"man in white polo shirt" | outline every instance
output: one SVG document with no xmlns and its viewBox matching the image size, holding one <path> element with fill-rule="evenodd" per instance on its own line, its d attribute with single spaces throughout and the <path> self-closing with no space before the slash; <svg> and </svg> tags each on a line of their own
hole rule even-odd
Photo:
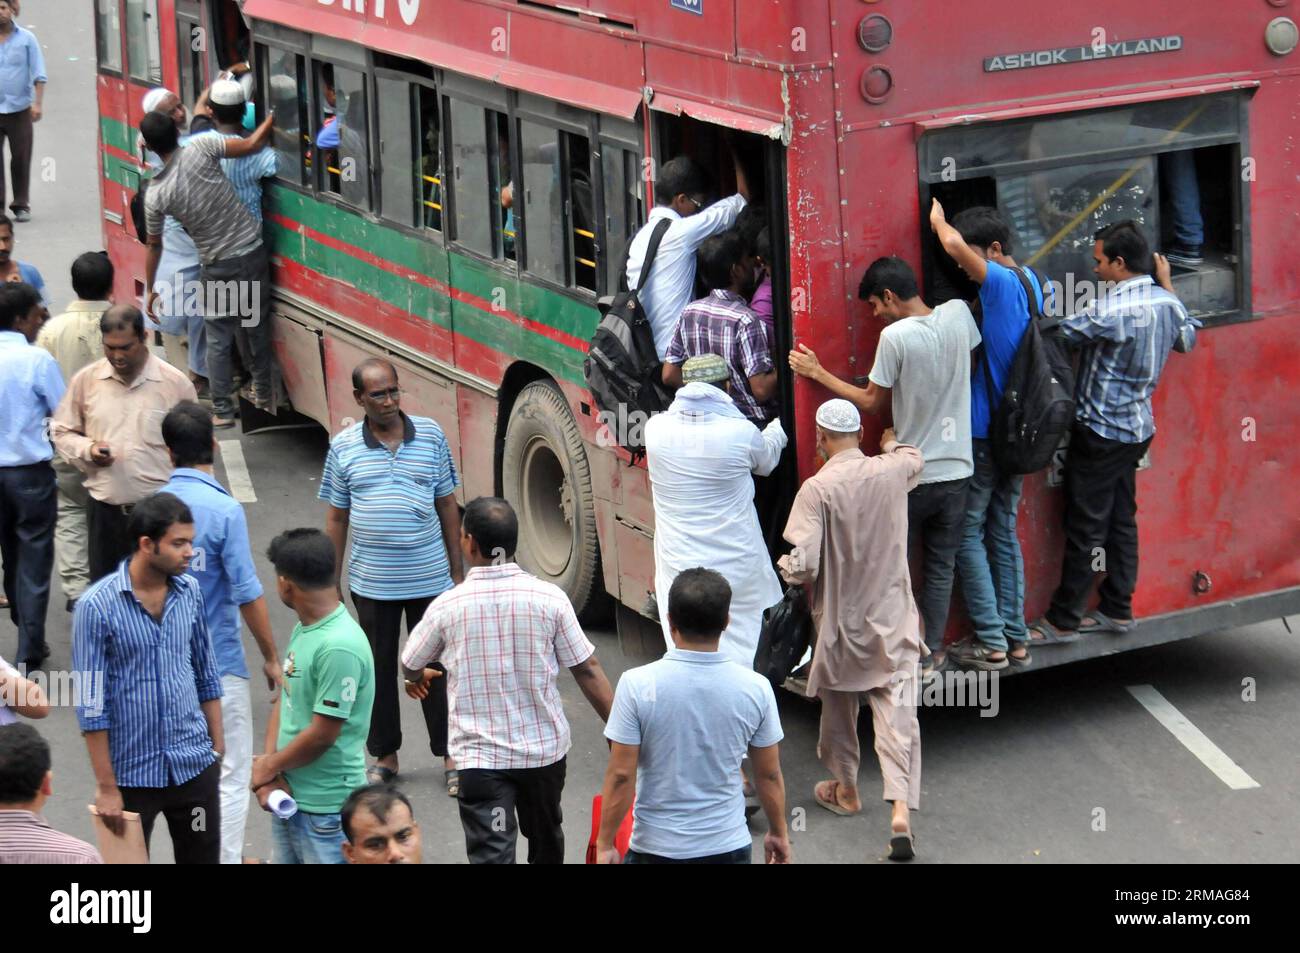
<svg viewBox="0 0 1300 953">
<path fill-rule="evenodd" d="M 770 826 L 763 848 L 767 863 L 789 863 L 791 854 L 785 818 L 784 784 L 779 761 L 779 744 L 783 736 L 773 691 L 766 679 L 721 655 L 717 647 L 730 615 L 731 589 L 725 578 L 713 570 L 694 568 L 678 573 L 668 595 L 670 629 L 675 645 L 660 661 L 625 672 L 618 685 L 605 733 L 612 746 L 602 796 L 602 813 L 597 842 L 597 863 L 618 863 L 614 837 L 635 796 L 635 825 L 624 863 L 749 864 L 752 848 L 745 817 L 740 768 L 742 758 L 749 753 L 757 792 Z"/>
</svg>

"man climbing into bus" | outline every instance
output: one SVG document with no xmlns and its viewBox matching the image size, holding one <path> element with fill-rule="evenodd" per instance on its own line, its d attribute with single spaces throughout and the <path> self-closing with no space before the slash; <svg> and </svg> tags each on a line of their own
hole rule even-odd
<svg viewBox="0 0 1300 953">
<path fill-rule="evenodd" d="M 930 223 L 944 250 L 978 286 L 983 319 L 980 327 L 986 361 L 976 361 L 971 388 L 973 474 L 969 488 L 962 539 L 955 562 L 974 635 L 953 648 L 955 661 L 964 666 L 988 671 L 1029 665 L 1028 636 L 1024 614 L 1024 566 L 1016 524 L 1024 476 L 1000 472 L 989 443 L 991 417 L 1003 393 L 1012 364 L 1029 321 L 1028 293 L 1016 272 L 1011 229 L 998 210 L 982 206 L 963 210 L 950 225 L 937 198 L 932 204 Z M 1031 269 L 1024 269 L 1041 314 L 1045 309 L 1045 290 Z"/>
<path fill-rule="evenodd" d="M 1104 282 L 1114 283 L 1107 294 L 1061 322 L 1061 331 L 1070 342 L 1082 348 L 1076 385 L 1076 414 L 1065 461 L 1066 544 L 1060 583 L 1043 618 L 1030 626 L 1031 639 L 1047 644 L 1073 641 L 1087 633 L 1125 634 L 1134 624 L 1132 605 L 1138 570 L 1136 470 L 1156 434 L 1151 398 L 1172 349 L 1186 354 L 1194 348 L 1198 323 L 1174 294 L 1168 259 L 1152 252 L 1136 222 L 1123 221 L 1105 227 L 1094 236 L 1095 275 Z M 1084 614 L 1095 572 L 1104 572 L 1098 608 Z"/>
<path fill-rule="evenodd" d="M 948 661 L 943 643 L 953 585 L 955 557 L 962 538 L 968 485 L 972 474 L 970 387 L 971 352 L 982 340 L 967 303 L 956 299 L 930 309 L 921 298 L 916 277 L 909 264 L 894 256 L 874 260 L 861 281 L 858 297 L 869 302 L 887 326 L 882 330 L 867 388 L 859 388 L 826 372 L 811 349 L 801 343 L 789 356 L 790 368 L 856 405 L 861 411 L 879 415 L 891 409 L 898 441 L 921 449 L 926 463 L 918 484 L 908 495 L 909 549 L 914 559 L 923 552 L 924 576 L 918 599 L 929 656 L 923 664 L 923 677 L 928 679 Z"/>
<path fill-rule="evenodd" d="M 642 268 L 652 233 L 660 220 L 668 219 L 671 223 L 663 237 L 645 288 L 640 290 L 639 300 L 649 318 L 658 357 L 664 359 L 678 320 L 694 293 L 697 250 L 706 239 L 731 228 L 749 199 L 748 185 L 740 160 L 733 158 L 738 193 L 704 208 L 706 185 L 704 173 L 691 158 L 683 156 L 671 160 L 659 168 L 654 184 L 656 205 L 645 224 L 629 244 L 626 275 L 629 289 L 639 289 Z"/>
</svg>

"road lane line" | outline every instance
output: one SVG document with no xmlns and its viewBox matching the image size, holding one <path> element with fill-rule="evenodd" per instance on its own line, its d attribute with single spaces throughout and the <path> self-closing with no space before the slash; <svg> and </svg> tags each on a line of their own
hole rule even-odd
<svg viewBox="0 0 1300 953">
<path fill-rule="evenodd" d="M 242 503 L 250 503 L 257 502 L 257 497 L 253 487 L 250 473 L 247 466 L 240 442 L 236 440 L 218 441 L 231 493 L 235 500 Z"/>
<path fill-rule="evenodd" d="M 1258 788 L 1259 784 L 1195 726 L 1151 685 L 1127 686 L 1128 692 L 1182 744 L 1227 785 L 1234 790 Z"/>
</svg>

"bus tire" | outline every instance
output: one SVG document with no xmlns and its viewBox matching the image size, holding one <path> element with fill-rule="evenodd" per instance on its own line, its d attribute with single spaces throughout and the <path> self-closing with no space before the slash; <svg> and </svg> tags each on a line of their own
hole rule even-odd
<svg viewBox="0 0 1300 953">
<path fill-rule="evenodd" d="M 586 448 L 572 414 L 561 392 L 549 381 L 536 381 L 525 386 L 516 398 L 507 423 L 503 450 L 502 481 L 504 496 L 515 510 L 519 521 L 517 561 L 523 569 L 562 588 L 580 616 L 593 608 L 603 591 L 593 492 Z"/>
</svg>

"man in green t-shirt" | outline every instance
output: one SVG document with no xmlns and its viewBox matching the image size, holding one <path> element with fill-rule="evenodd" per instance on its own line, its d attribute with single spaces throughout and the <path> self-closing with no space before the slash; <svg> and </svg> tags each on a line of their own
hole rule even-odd
<svg viewBox="0 0 1300 953">
<path fill-rule="evenodd" d="M 326 534 L 314 529 L 294 529 L 274 538 L 267 555 L 276 569 L 279 596 L 300 618 L 288 645 L 281 696 L 272 707 L 263 756 L 254 759 L 251 785 L 263 809 L 269 810 L 268 799 L 276 789 L 290 792 L 299 809 L 292 817 L 273 816 L 274 863 L 344 863 L 341 810 L 351 791 L 365 784 L 365 742 L 369 729 L 375 682 L 373 655 L 365 634 L 340 601 L 335 581 L 335 549 Z"/>
</svg>

